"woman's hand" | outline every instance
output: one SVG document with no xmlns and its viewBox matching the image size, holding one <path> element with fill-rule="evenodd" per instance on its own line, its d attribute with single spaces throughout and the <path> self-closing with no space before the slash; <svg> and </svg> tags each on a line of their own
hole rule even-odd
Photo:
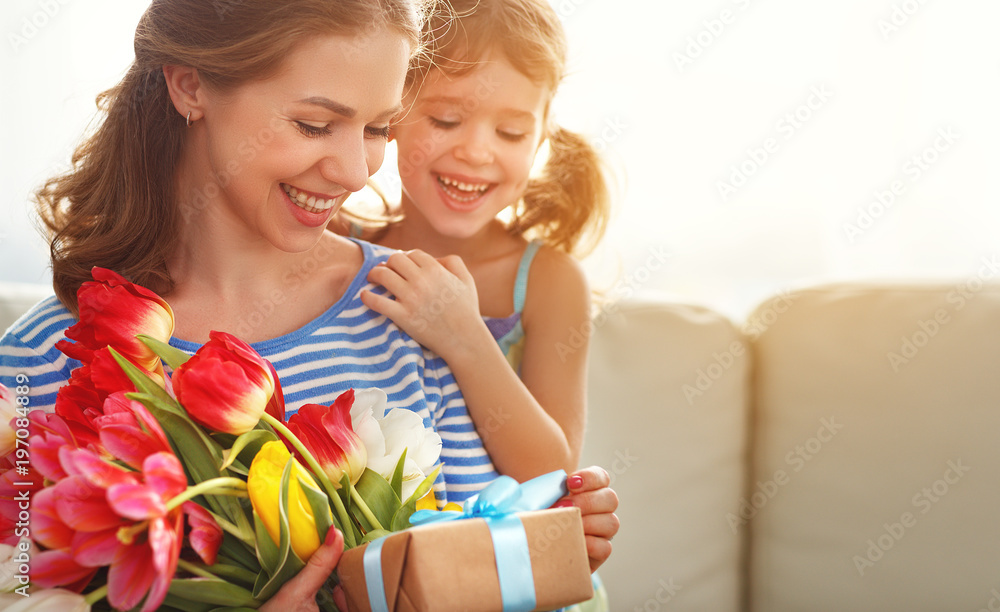
<svg viewBox="0 0 1000 612">
<path fill-rule="evenodd" d="M 325 542 L 315 552 L 301 571 L 294 577 L 283 585 L 275 595 L 258 609 L 262 612 L 318 612 L 318 607 L 315 600 L 316 594 L 336 567 L 344 551 L 344 542 L 342 533 L 332 526 L 328 531 Z M 347 601 L 342 589 L 338 585 L 333 592 L 334 602 L 342 612 L 347 612 Z"/>
<path fill-rule="evenodd" d="M 567 479 L 568 495 L 556 503 L 553 507 L 568 507 L 575 506 L 581 508 L 583 526 L 591 571 L 596 571 L 608 558 L 612 551 L 611 540 L 618 531 L 620 524 L 618 517 L 614 514 L 619 502 L 617 495 L 610 487 L 610 475 L 601 467 L 594 466 L 571 473 Z"/>
<path fill-rule="evenodd" d="M 362 294 L 362 301 L 371 309 L 386 316 L 418 342 L 447 360 L 461 356 L 457 351 L 465 350 L 476 341 L 481 341 L 482 332 L 488 333 L 479 313 L 478 297 L 474 281 L 460 257 L 453 255 L 438 259 L 420 250 L 393 253 L 384 263 L 373 268 L 368 275 L 368 281 L 386 288 L 391 295 L 378 295 L 367 291 Z"/>
</svg>

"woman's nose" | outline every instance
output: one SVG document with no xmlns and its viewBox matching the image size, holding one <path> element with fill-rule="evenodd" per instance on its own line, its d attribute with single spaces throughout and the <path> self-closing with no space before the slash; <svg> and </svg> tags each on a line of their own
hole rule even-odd
<svg viewBox="0 0 1000 612">
<path fill-rule="evenodd" d="M 364 135 L 348 138 L 331 145 L 330 149 L 324 157 L 319 162 L 320 171 L 325 179 L 342 187 L 352 192 L 360 191 L 366 184 L 369 177 L 369 167 Z"/>
</svg>

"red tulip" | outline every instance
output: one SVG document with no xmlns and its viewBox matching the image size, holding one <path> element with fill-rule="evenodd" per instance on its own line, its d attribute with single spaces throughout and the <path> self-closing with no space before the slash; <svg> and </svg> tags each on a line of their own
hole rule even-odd
<svg viewBox="0 0 1000 612">
<path fill-rule="evenodd" d="M 347 474 L 352 484 L 356 484 L 362 475 L 367 464 L 367 453 L 365 445 L 354 430 L 350 411 L 354 400 L 354 393 L 353 389 L 341 394 L 331 406 L 309 404 L 302 406 L 296 414 L 289 418 L 287 425 L 289 429 L 303 444 L 318 462 L 331 482 L 337 487 L 344 474 Z M 290 452 L 297 453 L 293 446 L 286 442 Z"/>
<path fill-rule="evenodd" d="M 172 311 L 167 303 L 152 291 L 127 281 L 116 272 L 95 266 L 92 271 L 93 281 L 84 282 L 77 293 L 80 321 L 65 331 L 66 337 L 76 341 L 79 346 L 69 349 L 69 356 L 88 362 L 87 352 L 110 346 L 141 368 L 154 373 L 162 373 L 162 365 L 158 356 L 135 337 L 140 333 L 167 343 L 173 333 L 174 319 Z M 63 344 L 60 348 L 67 352 Z"/>
<path fill-rule="evenodd" d="M 239 435 L 248 431 L 256 425 L 272 400 L 276 388 L 271 366 L 246 343 L 227 333 L 212 331 L 210 340 L 172 374 L 172 385 L 178 401 L 194 421 L 212 430 Z"/>
<path fill-rule="evenodd" d="M 158 452 L 171 452 L 171 448 L 164 432 L 158 422 L 140 402 L 126 398 L 124 392 L 117 392 L 108 397 L 104 405 L 104 414 L 93 420 L 99 429 L 100 442 L 111 455 L 136 469 L 140 469 L 148 455 Z"/>
</svg>

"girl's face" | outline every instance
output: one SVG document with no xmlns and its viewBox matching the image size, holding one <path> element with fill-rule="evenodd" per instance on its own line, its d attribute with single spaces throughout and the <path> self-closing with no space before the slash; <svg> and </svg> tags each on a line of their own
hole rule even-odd
<svg viewBox="0 0 1000 612">
<path fill-rule="evenodd" d="M 202 188 L 209 204 L 203 206 L 207 223 L 220 222 L 252 239 L 262 239 L 287 252 L 298 252 L 313 247 L 329 220 L 350 192 L 359 191 L 382 163 L 390 120 L 401 111 L 401 95 L 411 47 L 403 35 L 386 29 L 379 34 L 362 38 L 331 36 L 306 40 L 287 57 L 278 73 L 267 80 L 250 82 L 225 95 L 207 92 L 203 118 L 190 128 L 203 130 L 193 141 L 201 144 L 203 181 L 192 189 Z"/>
<path fill-rule="evenodd" d="M 505 208 L 519 200 L 525 190 L 535 154 L 542 139 L 546 108 L 551 92 L 534 83 L 500 56 L 492 55 L 467 74 L 456 77 L 434 70 L 423 81 L 408 113 L 392 130 L 398 143 L 399 169 L 403 190 L 403 203 L 407 214 L 420 213 L 440 235 L 457 238 L 467 238 L 475 235 Z"/>
</svg>

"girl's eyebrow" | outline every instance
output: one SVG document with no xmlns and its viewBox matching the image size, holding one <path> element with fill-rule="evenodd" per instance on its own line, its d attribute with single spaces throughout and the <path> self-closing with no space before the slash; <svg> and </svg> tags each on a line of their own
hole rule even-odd
<svg viewBox="0 0 1000 612">
<path fill-rule="evenodd" d="M 455 96 L 437 95 L 418 99 L 418 104 L 446 104 L 460 107 L 465 105 L 465 98 Z M 535 117 L 534 113 L 520 109 L 514 108 L 500 109 L 499 113 L 515 118 L 520 118 L 534 121 Z"/>
<path fill-rule="evenodd" d="M 298 103 L 308 104 L 322 107 L 346 118 L 354 118 L 357 114 L 356 109 L 322 96 L 313 96 L 295 101 Z M 390 109 L 379 114 L 376 118 L 378 120 L 387 120 L 399 114 L 404 108 L 399 104 L 391 109 Z"/>
</svg>

